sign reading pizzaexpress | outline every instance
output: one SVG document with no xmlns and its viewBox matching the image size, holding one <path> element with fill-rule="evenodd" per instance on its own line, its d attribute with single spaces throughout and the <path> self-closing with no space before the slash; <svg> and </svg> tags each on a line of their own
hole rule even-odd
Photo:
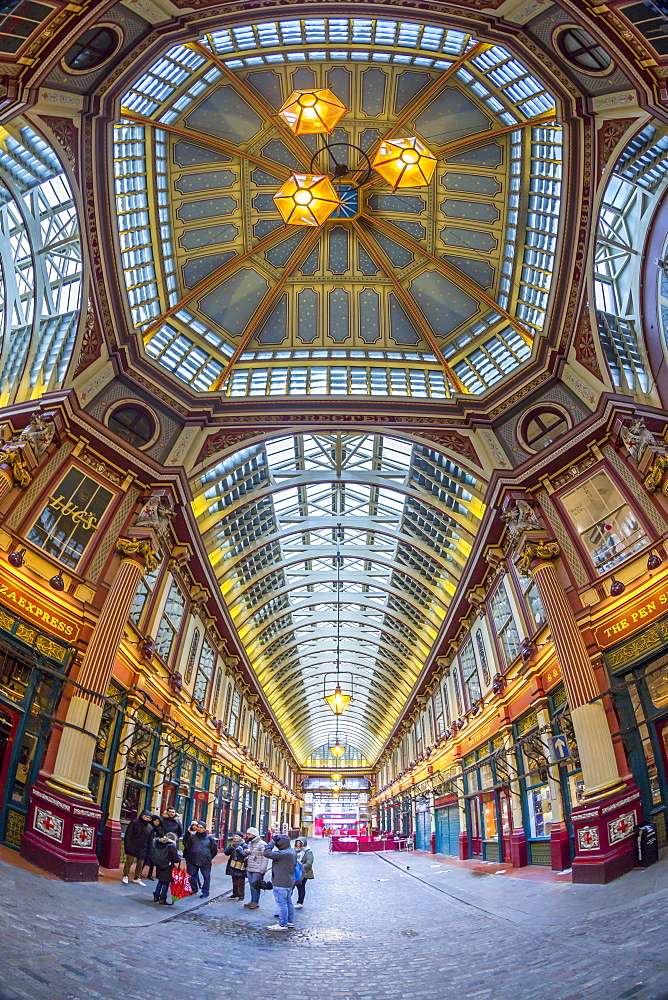
<svg viewBox="0 0 668 1000">
<path fill-rule="evenodd" d="M 629 606 L 621 613 L 594 629 L 594 635 L 599 646 L 604 648 L 615 644 L 627 636 L 644 627 L 668 612 L 668 582 L 664 581 L 661 585 L 640 600 Z"/>
<path fill-rule="evenodd" d="M 40 596 L 22 585 L 0 576 L 0 602 L 13 612 L 67 641 L 72 642 L 78 637 L 80 626 L 76 619 L 41 600 Z"/>
</svg>

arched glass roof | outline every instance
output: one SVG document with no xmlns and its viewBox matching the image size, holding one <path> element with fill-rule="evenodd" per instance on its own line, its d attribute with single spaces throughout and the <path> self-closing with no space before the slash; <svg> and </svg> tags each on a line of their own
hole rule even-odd
<svg viewBox="0 0 668 1000">
<path fill-rule="evenodd" d="M 40 397 L 44 391 L 62 385 L 75 340 L 81 300 L 82 259 L 76 210 L 70 184 L 54 151 L 27 123 L 19 120 L 0 128 L 0 404 L 5 405 L 16 400 Z"/>
<path fill-rule="evenodd" d="M 171 46 L 135 79 L 121 99 L 115 138 L 115 182 L 118 234 L 129 315 L 147 357 L 193 390 L 231 395 L 393 395 L 445 399 L 457 391 L 480 394 L 530 357 L 534 339 L 544 328 L 561 222 L 562 133 L 552 95 L 512 52 L 456 31 L 422 23 L 358 18 L 316 18 L 249 24 L 213 32 L 192 43 Z M 271 197 L 290 172 L 307 170 L 316 147 L 313 136 L 294 137 L 275 114 L 292 89 L 329 86 L 350 109 L 331 138 L 372 153 L 381 137 L 419 135 L 439 159 L 430 187 L 397 192 L 373 179 L 364 186 L 351 210 L 314 231 L 284 226 Z"/>
<path fill-rule="evenodd" d="M 298 760 L 303 763 L 330 738 L 336 721 L 322 694 L 325 674 L 333 688 L 337 613 L 341 618 L 341 669 L 354 674 L 354 700 L 341 719 L 347 743 L 374 762 L 396 722 L 433 643 L 466 560 L 483 511 L 483 483 L 438 452 L 422 445 L 379 435 L 334 433 L 289 436 L 244 449 L 207 471 L 193 506 L 213 565 L 236 626 L 257 675 Z M 336 558 L 339 544 L 342 558 L 338 594 Z M 350 686 L 349 674 L 343 673 L 344 688 Z"/>
</svg>

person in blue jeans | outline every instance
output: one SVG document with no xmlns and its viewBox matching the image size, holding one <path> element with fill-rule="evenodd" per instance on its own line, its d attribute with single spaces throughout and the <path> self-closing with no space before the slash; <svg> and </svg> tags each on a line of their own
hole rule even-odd
<svg viewBox="0 0 668 1000">
<path fill-rule="evenodd" d="M 278 909 L 278 924 L 268 925 L 267 929 L 273 931 L 284 931 L 293 926 L 294 908 L 291 897 L 295 884 L 294 874 L 297 857 L 296 852 L 291 846 L 288 836 L 279 835 L 273 839 L 264 851 L 264 856 L 272 862 L 272 875 L 273 893 Z"/>
<path fill-rule="evenodd" d="M 193 893 L 197 892 L 198 876 L 202 878 L 202 890 L 199 898 L 209 897 L 212 862 L 218 852 L 217 845 L 213 837 L 208 834 L 205 823 L 198 820 L 194 834 L 189 842 L 188 859 L 193 870 L 190 880 Z"/>
<path fill-rule="evenodd" d="M 259 908 L 260 892 L 259 884 L 263 881 L 269 864 L 268 860 L 264 856 L 264 852 L 267 845 L 261 837 L 257 828 L 249 828 L 246 832 L 247 864 L 246 870 L 251 896 L 250 902 L 244 904 L 245 908 L 254 909 Z"/>
</svg>

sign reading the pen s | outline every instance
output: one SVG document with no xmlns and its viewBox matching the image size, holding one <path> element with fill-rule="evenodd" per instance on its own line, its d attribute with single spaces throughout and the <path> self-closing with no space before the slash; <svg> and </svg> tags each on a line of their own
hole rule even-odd
<svg viewBox="0 0 668 1000">
<path fill-rule="evenodd" d="M 625 609 L 624 613 L 611 618 L 605 623 L 595 629 L 594 634 L 598 645 L 603 648 L 613 645 L 624 638 L 649 624 L 668 612 L 668 584 L 664 581 L 662 585 Z"/>
</svg>

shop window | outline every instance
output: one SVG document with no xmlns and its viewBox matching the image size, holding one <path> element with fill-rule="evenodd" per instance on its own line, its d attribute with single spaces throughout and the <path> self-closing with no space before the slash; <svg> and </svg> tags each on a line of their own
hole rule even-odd
<svg viewBox="0 0 668 1000">
<path fill-rule="evenodd" d="M 48 499 L 48 503 L 29 532 L 28 540 L 60 561 L 70 569 L 75 569 L 79 563 L 113 497 L 110 491 L 99 485 L 96 481 L 75 468 L 71 468 Z"/>
<path fill-rule="evenodd" d="M 473 643 L 470 637 L 462 648 L 459 655 L 464 689 L 468 708 L 481 700 L 481 690 L 479 677 Z"/>
<path fill-rule="evenodd" d="M 205 701 L 208 689 L 212 677 L 216 657 L 216 653 L 207 641 L 205 640 L 203 644 L 199 659 L 198 667 L 193 690 L 193 696 L 195 700 L 203 703 Z"/>
<path fill-rule="evenodd" d="M 647 535 L 631 508 L 605 471 L 599 470 L 592 476 L 562 496 L 561 501 L 598 573 L 603 574 L 614 568 L 648 543 Z"/>
<path fill-rule="evenodd" d="M 179 631 L 185 610 L 185 597 L 174 579 L 171 584 L 161 621 L 158 629 L 156 641 L 156 650 L 163 660 L 167 662 L 176 637 Z"/>
<path fill-rule="evenodd" d="M 521 420 L 519 433 L 520 443 L 529 451 L 535 453 L 548 447 L 559 437 L 570 430 L 571 423 L 566 413 L 557 407 L 540 407 L 532 410 Z"/>
<path fill-rule="evenodd" d="M 529 615 L 532 624 L 536 629 L 545 623 L 546 617 L 543 605 L 533 578 L 529 575 L 518 574 L 520 587 L 525 607 Z"/>
<path fill-rule="evenodd" d="M 485 840 L 491 840 L 498 837 L 496 798 L 493 793 L 486 793 L 482 798 L 483 820 L 483 835 Z"/>
<path fill-rule="evenodd" d="M 505 583 L 502 580 L 491 598 L 491 612 L 495 631 L 501 647 L 505 667 L 509 666 L 519 653 L 520 642 Z"/>
<path fill-rule="evenodd" d="M 649 695 L 654 706 L 658 709 L 664 708 L 668 703 L 668 656 L 664 656 L 651 666 L 651 672 L 646 673 L 646 681 Z"/>
<path fill-rule="evenodd" d="M 122 406 L 113 410 L 107 419 L 107 427 L 122 439 L 131 445 L 140 449 L 150 443 L 155 435 L 156 427 L 155 420 L 147 410 L 134 406 Z"/>
<path fill-rule="evenodd" d="M 158 577 L 160 573 L 160 566 L 157 566 L 154 570 L 145 572 L 140 579 L 132 604 L 129 617 L 137 627 L 139 626 L 140 620 L 150 598 L 153 594 Z"/>
<path fill-rule="evenodd" d="M 0 646 L 0 692 L 13 701 L 18 702 L 23 700 L 30 680 L 32 665 L 16 657 L 14 653 Z"/>
<path fill-rule="evenodd" d="M 543 783 L 527 788 L 527 800 L 529 816 L 530 834 L 531 838 L 541 838 L 550 836 L 553 819 L 552 812 L 552 803 L 550 789 L 548 783 Z"/>
<path fill-rule="evenodd" d="M 119 46 L 120 39 L 117 31 L 110 27 L 104 26 L 97 26 L 86 30 L 68 50 L 63 59 L 64 64 L 71 70 L 78 72 L 85 72 L 100 66 L 107 61 Z"/>
<path fill-rule="evenodd" d="M 596 74 L 605 73 L 610 67 L 612 62 L 611 58 L 602 46 L 590 34 L 579 27 L 572 26 L 567 28 L 558 35 L 557 46 L 565 57 L 577 67 L 587 73 Z"/>
</svg>

